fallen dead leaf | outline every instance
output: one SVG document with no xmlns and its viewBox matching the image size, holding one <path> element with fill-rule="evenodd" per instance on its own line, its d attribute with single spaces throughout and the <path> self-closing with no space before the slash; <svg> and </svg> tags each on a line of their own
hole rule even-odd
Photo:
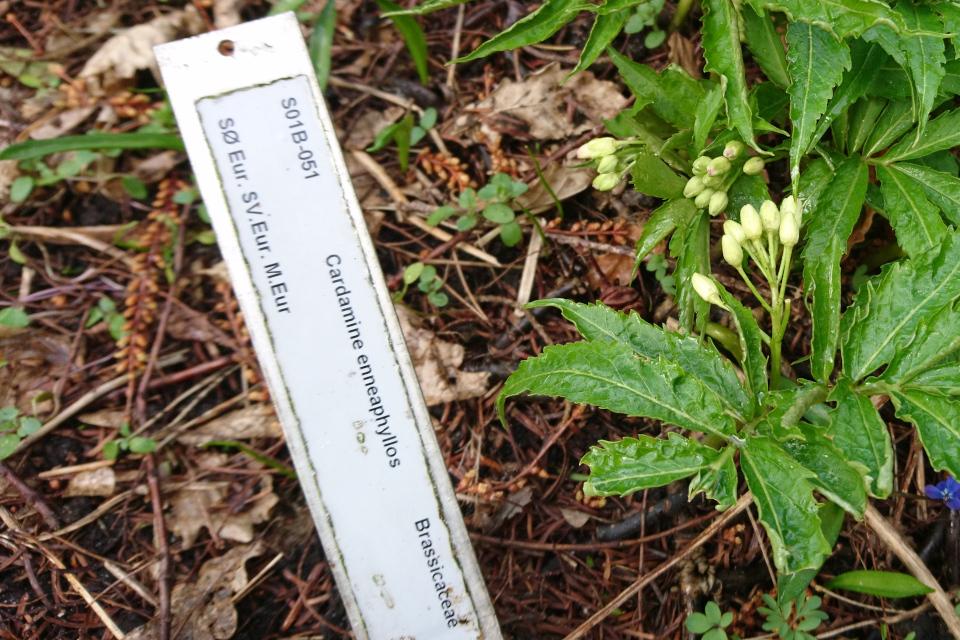
<svg viewBox="0 0 960 640">
<path fill-rule="evenodd" d="M 868 207 L 854 228 L 847 242 L 846 249 L 846 255 L 844 261 L 849 254 L 852 248 L 857 244 L 863 241 L 872 226 L 875 214 L 873 209 Z"/>
<path fill-rule="evenodd" d="M 153 51 L 154 46 L 166 43 L 185 36 L 197 35 L 204 30 L 204 23 L 198 11 L 192 4 L 188 4 L 185 9 L 173 11 L 144 24 L 134 26 L 106 41 L 100 49 L 89 59 L 81 72 L 80 77 L 103 76 L 103 86 L 109 86 L 120 80 L 132 78 L 140 69 L 150 69 L 159 83 L 161 79 Z"/>
<path fill-rule="evenodd" d="M 488 522 L 483 523 L 488 527 L 487 531 L 499 528 L 505 522 L 511 518 L 521 513 L 526 506 L 532 501 L 534 490 L 533 485 L 527 485 L 515 493 L 507 495 L 497 514 Z"/>
<path fill-rule="evenodd" d="M 171 512 L 166 518 L 168 529 L 181 538 L 184 550 L 192 546 L 202 529 L 206 528 L 217 537 L 244 543 L 250 542 L 254 537 L 254 526 L 267 520 L 273 508 L 280 499 L 272 490 L 272 476 L 264 474 L 258 486 L 259 498 L 250 504 L 245 511 L 232 515 L 227 515 L 228 506 L 222 501 L 226 494 L 226 488 L 208 483 L 194 483 L 185 487 L 172 496 L 170 500 Z"/>
<path fill-rule="evenodd" d="M 556 163 L 552 163 L 543 170 L 544 179 L 550 186 L 559 201 L 565 200 L 583 191 L 588 188 L 597 174 L 594 169 L 585 167 L 573 168 Z M 543 181 L 537 180 L 528 191 L 517 198 L 516 202 L 536 214 L 555 207 L 554 202 L 550 194 L 544 186 Z"/>
<path fill-rule="evenodd" d="M 145 184 L 154 184 L 166 178 L 172 169 L 187 158 L 184 154 L 171 150 L 157 153 L 141 161 L 134 159 L 134 163 L 133 174 L 137 177 Z"/>
<path fill-rule="evenodd" d="M 89 106 L 67 110 L 55 116 L 45 123 L 31 132 L 30 137 L 37 140 L 50 139 L 60 137 L 68 133 L 89 118 L 90 115 L 96 110 L 97 106 Z"/>
<path fill-rule="evenodd" d="M 579 72 L 560 86 L 568 72 L 557 63 L 551 63 L 538 72 L 529 74 L 519 82 L 507 78 L 482 101 L 467 108 L 466 113 L 444 127 L 444 136 L 466 137 L 477 128 L 495 146 L 502 135 L 489 125 L 497 125 L 516 130 L 519 122 L 527 125 L 527 131 L 534 139 L 549 140 L 571 137 L 590 130 L 597 124 L 585 117 L 583 111 L 599 119 L 611 119 L 626 106 L 627 100 L 616 83 L 597 79 L 591 71 Z M 567 98 L 571 98 L 582 110 L 575 113 L 572 120 L 567 120 L 568 107 Z"/>
<path fill-rule="evenodd" d="M 199 446 L 208 442 L 220 440 L 244 440 L 264 438 L 282 438 L 283 434 L 275 415 L 268 405 L 254 405 L 249 407 L 237 410 L 214 419 L 178 437 L 178 441 L 186 445 Z"/>
<path fill-rule="evenodd" d="M 18 162 L 14 160 L 2 160 L 0 163 L 0 201 L 4 200 L 8 197 L 10 187 L 14 181 L 19 177 L 20 173 L 18 169 Z"/>
<path fill-rule="evenodd" d="M 77 420 L 83 424 L 100 427 L 119 429 L 126 418 L 123 410 L 113 409 L 106 409 L 80 415 Z"/>
<path fill-rule="evenodd" d="M 167 334 L 174 339 L 186 341 L 213 342 L 224 347 L 233 348 L 237 345 L 224 331 L 213 325 L 205 315 L 181 305 L 174 305 L 166 329 Z"/>
<path fill-rule="evenodd" d="M 490 372 L 466 372 L 460 370 L 464 355 L 464 348 L 460 345 L 444 341 L 436 337 L 435 333 L 423 327 L 420 319 L 405 307 L 397 306 L 396 309 L 407 346 L 416 370 L 426 404 L 432 406 L 448 402 L 483 396 L 487 391 Z"/>
<path fill-rule="evenodd" d="M 634 257 L 615 253 L 603 253 L 595 257 L 596 265 L 607 279 L 611 285 L 629 286 L 632 281 L 634 262 Z M 600 289 L 604 283 L 593 264 L 591 263 L 586 276 L 587 283 L 594 289 Z M 634 224 L 627 224 L 625 228 L 627 232 L 627 245 L 634 245 L 642 232 L 642 228 Z"/>
<path fill-rule="evenodd" d="M 582 528 L 590 519 L 590 515 L 580 510 L 565 508 L 560 508 L 561 515 L 569 525 L 576 529 Z"/>
<path fill-rule="evenodd" d="M 387 108 L 383 111 L 372 109 L 365 112 L 355 123 L 345 144 L 347 149 L 365 149 L 373 143 L 377 135 L 387 126 L 394 123 L 402 117 L 406 110 L 402 107 L 396 105 Z"/>
<path fill-rule="evenodd" d="M 172 619 L 170 627 L 179 630 L 177 638 L 181 640 L 228 640 L 236 633 L 238 621 L 237 612 L 231 598 L 243 590 L 250 581 L 245 566 L 248 560 L 262 555 L 265 549 L 261 540 L 251 544 L 235 546 L 221 556 L 208 560 L 201 567 L 196 581 L 177 584 L 172 590 L 170 608 Z M 158 640 L 160 633 L 158 618 L 154 617 L 151 621 L 127 634 L 127 640 Z"/>
<path fill-rule="evenodd" d="M 678 31 L 674 31 L 667 39 L 668 55 L 668 59 L 670 63 L 678 65 L 694 78 L 701 78 L 704 64 L 701 56 L 697 54 L 697 49 L 691 41 L 683 36 Z"/>
<path fill-rule="evenodd" d="M 64 492 L 64 497 L 94 496 L 101 497 L 108 497 L 114 494 L 116 487 L 117 479 L 114 471 L 110 466 L 98 469 L 81 472 L 71 478 Z"/>
</svg>

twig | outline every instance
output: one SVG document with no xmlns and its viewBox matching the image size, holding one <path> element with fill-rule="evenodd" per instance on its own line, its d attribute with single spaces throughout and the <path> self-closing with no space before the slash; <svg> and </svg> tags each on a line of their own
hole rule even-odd
<svg viewBox="0 0 960 640">
<path fill-rule="evenodd" d="M 618 607 L 633 596 L 643 588 L 690 556 L 695 550 L 707 542 L 753 502 L 751 493 L 745 493 L 736 504 L 711 523 L 708 528 L 673 557 L 639 579 L 605 606 L 594 614 L 563 640 L 576 640 L 583 637 L 608 616 Z"/>
<path fill-rule="evenodd" d="M 156 598 L 137 580 L 131 575 L 113 563 L 105 560 L 103 563 L 105 569 L 109 572 L 121 582 L 129 587 L 147 602 L 155 608 L 159 608 L 159 604 Z"/>
<path fill-rule="evenodd" d="M 8 228 L 9 234 L 24 236 L 29 238 L 42 240 L 56 244 L 75 244 L 84 246 L 107 255 L 113 258 L 124 262 L 127 267 L 132 267 L 134 263 L 133 258 L 124 252 L 109 244 L 100 240 L 67 228 L 32 226 L 12 226 Z"/>
<path fill-rule="evenodd" d="M 633 247 L 627 246 L 621 246 L 602 243 L 571 235 L 554 233 L 549 231 L 545 231 L 545 235 L 552 240 L 558 243 L 591 249 L 607 253 L 611 253 L 633 257 L 636 255 L 636 251 Z M 650 257 L 648 256 L 643 260 L 645 261 Z"/>
<path fill-rule="evenodd" d="M 44 424 L 38 431 L 23 439 L 16 448 L 13 455 L 26 451 L 30 446 L 91 404 L 103 396 L 128 384 L 128 376 L 124 374 L 116 378 L 100 385 L 82 396 L 70 406 Z M 158 366 L 165 367 L 183 362 L 187 357 L 187 350 L 181 350 L 159 360 Z"/>
<path fill-rule="evenodd" d="M 929 601 L 916 608 L 902 613 L 896 616 L 858 622 L 824 632 L 817 635 L 818 640 L 823 640 L 841 635 L 853 630 L 881 622 L 888 624 L 893 624 L 915 617 L 932 607 Z"/>
<path fill-rule="evenodd" d="M 759 527 L 756 520 L 753 515 L 751 510 L 747 508 L 747 513 L 751 523 L 759 547 L 773 585 L 777 587 L 777 579 L 766 550 L 765 544 L 762 538 Z"/>
<path fill-rule="evenodd" d="M 955 610 L 952 602 L 939 583 L 921 559 L 896 530 L 872 505 L 868 505 L 863 521 L 902 562 L 913 575 L 923 583 L 935 590 L 927 596 L 946 624 L 951 634 L 956 638 L 960 640 L 960 617 Z"/>
<path fill-rule="evenodd" d="M 465 5 L 461 4 L 458 9 L 451 49 L 451 60 L 456 60 L 459 56 L 464 18 L 465 14 Z M 457 65 L 451 62 L 448 67 L 446 85 L 454 92 L 456 88 L 455 75 Z"/>
<path fill-rule="evenodd" d="M 148 473 L 148 481 L 153 509 L 155 534 L 158 544 L 160 556 L 158 582 L 160 609 L 158 613 L 159 619 L 159 640 L 170 640 L 170 582 L 169 578 L 170 566 L 170 551 L 163 516 L 163 508 L 159 477 L 156 468 L 154 453 L 149 453 L 146 458 Z"/>
<path fill-rule="evenodd" d="M 4 462 L 0 461 L 0 472 L 10 484 L 14 486 L 23 497 L 27 503 L 33 506 L 51 529 L 55 530 L 60 527 L 60 523 L 59 518 L 47 502 L 33 488 L 28 485 Z"/>
<path fill-rule="evenodd" d="M 517 291 L 517 304 L 522 306 L 529 302 L 535 280 L 536 272 L 543 243 L 543 236 L 539 233 L 538 229 L 534 228 L 531 233 L 520 281 Z M 523 312 L 515 308 L 514 315 L 518 317 L 523 316 Z"/>
</svg>

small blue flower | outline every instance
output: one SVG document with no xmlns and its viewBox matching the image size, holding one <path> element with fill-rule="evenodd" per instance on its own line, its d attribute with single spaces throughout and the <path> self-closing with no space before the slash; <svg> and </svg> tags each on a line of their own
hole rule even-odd
<svg viewBox="0 0 960 640">
<path fill-rule="evenodd" d="M 948 508 L 954 511 L 960 511 L 960 482 L 951 476 L 936 485 L 927 485 L 925 488 L 925 494 L 930 499 L 944 502 Z"/>
</svg>

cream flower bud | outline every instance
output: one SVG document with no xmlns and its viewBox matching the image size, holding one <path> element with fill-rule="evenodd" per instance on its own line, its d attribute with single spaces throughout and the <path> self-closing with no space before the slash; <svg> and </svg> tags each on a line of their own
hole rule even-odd
<svg viewBox="0 0 960 640">
<path fill-rule="evenodd" d="M 711 199 L 715 192 L 715 190 L 710 188 L 706 188 L 697 196 L 695 200 L 695 204 L 699 209 L 703 209 L 708 207 Z"/>
<path fill-rule="evenodd" d="M 694 174 L 700 176 L 706 175 L 708 166 L 712 158 L 705 156 L 700 156 L 693 162 L 692 169 Z"/>
<path fill-rule="evenodd" d="M 713 176 L 724 175 L 730 170 L 731 166 L 730 162 L 725 156 L 720 156 L 710 161 L 707 168 L 707 174 Z"/>
<path fill-rule="evenodd" d="M 684 188 L 683 195 L 688 198 L 694 198 L 700 194 L 704 190 L 705 186 L 702 178 L 698 176 L 693 176 L 687 183 Z"/>
<path fill-rule="evenodd" d="M 724 222 L 723 227 L 725 234 L 731 236 L 739 245 L 746 241 L 747 237 L 741 224 L 733 220 L 728 220 Z"/>
<path fill-rule="evenodd" d="M 709 213 L 711 216 L 715 216 L 722 212 L 726 207 L 728 203 L 728 197 L 726 193 L 722 191 L 716 191 L 711 197 L 709 204 Z"/>
<path fill-rule="evenodd" d="M 758 156 L 755 156 L 746 161 L 743 167 L 743 172 L 748 175 L 756 175 L 762 172 L 765 166 L 765 161 Z"/>
<path fill-rule="evenodd" d="M 715 189 L 719 187 L 723 184 L 723 176 L 718 175 L 714 176 L 706 175 L 702 177 L 703 184 L 708 187 Z"/>
<path fill-rule="evenodd" d="M 781 223 L 779 229 L 779 237 L 782 244 L 786 247 L 795 246 L 799 239 L 799 230 L 797 225 L 795 216 L 789 213 L 785 213 L 782 217 Z"/>
<path fill-rule="evenodd" d="M 755 207 L 749 204 L 742 206 L 740 213 L 740 222 L 747 239 L 754 240 L 758 239 L 762 236 L 763 230 L 763 226 L 759 215 Z"/>
<path fill-rule="evenodd" d="M 584 159 L 591 159 L 598 158 L 610 155 L 616 152 L 619 148 L 619 144 L 617 140 L 611 137 L 604 137 L 594 139 L 581 146 L 578 150 L 577 157 Z"/>
<path fill-rule="evenodd" d="M 701 298 L 710 303 L 722 306 L 723 302 L 719 295 L 719 291 L 713 280 L 698 273 L 694 273 L 691 278 L 691 282 L 696 292 Z"/>
<path fill-rule="evenodd" d="M 721 239 L 722 254 L 725 261 L 732 266 L 736 268 L 742 267 L 743 259 L 743 250 L 739 242 L 732 236 L 724 234 Z"/>
<path fill-rule="evenodd" d="M 593 187 L 600 191 L 609 191 L 615 188 L 619 184 L 621 177 L 616 173 L 604 173 L 606 174 L 601 174 L 596 177 L 593 182 Z"/>
<path fill-rule="evenodd" d="M 599 163 L 597 169 L 598 173 L 605 174 L 613 173 L 616 171 L 619 161 L 615 155 L 607 155 L 602 158 Z"/>
<path fill-rule="evenodd" d="M 798 228 L 801 224 L 801 216 L 797 202 L 794 196 L 790 195 L 783 199 L 780 206 L 781 215 L 786 216 L 788 212 L 792 214 L 796 221 Z"/>
<path fill-rule="evenodd" d="M 731 141 L 726 144 L 723 154 L 727 159 L 732 160 L 739 156 L 744 151 L 744 144 L 738 141 Z"/>
<path fill-rule="evenodd" d="M 765 200 L 762 204 L 759 213 L 760 218 L 764 231 L 769 232 L 775 232 L 779 230 L 781 217 L 780 212 L 776 204 L 769 200 Z"/>
</svg>

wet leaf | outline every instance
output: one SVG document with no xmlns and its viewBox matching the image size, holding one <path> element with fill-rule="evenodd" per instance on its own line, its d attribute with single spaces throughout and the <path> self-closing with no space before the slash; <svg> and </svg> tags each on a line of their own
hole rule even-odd
<svg viewBox="0 0 960 640">
<path fill-rule="evenodd" d="M 829 589 L 851 591 L 889 598 L 901 598 L 918 596 L 933 593 L 934 589 L 924 584 L 911 575 L 894 572 L 867 570 L 847 572 L 839 575 L 827 582 L 825 587 Z"/>
</svg>

